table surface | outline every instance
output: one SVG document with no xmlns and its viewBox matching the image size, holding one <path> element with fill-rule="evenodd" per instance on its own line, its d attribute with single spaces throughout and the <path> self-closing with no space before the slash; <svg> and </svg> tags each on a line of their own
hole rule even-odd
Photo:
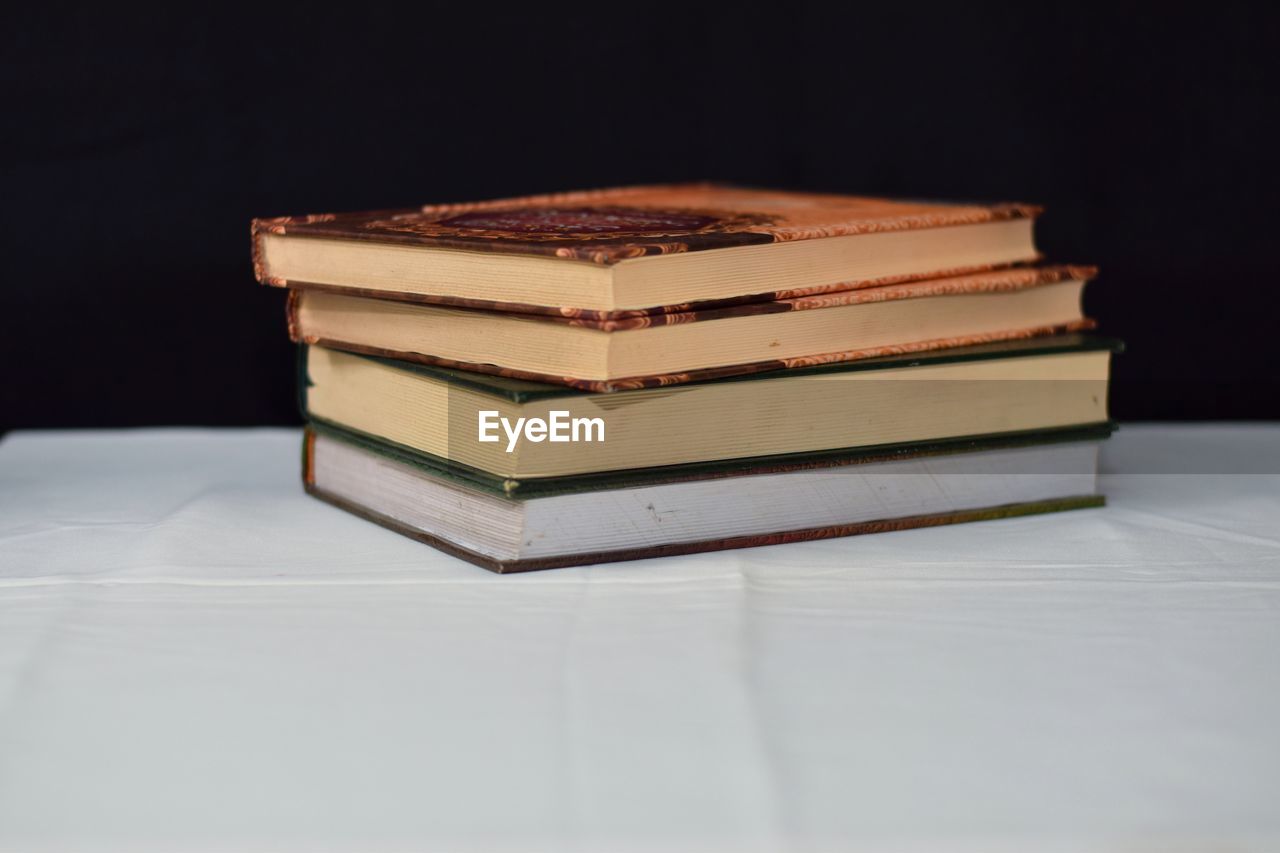
<svg viewBox="0 0 1280 853">
<path fill-rule="evenodd" d="M 1073 849 L 1277 849 L 1280 832 L 1280 425 L 1137 426 L 1125 427 L 1104 449 L 1106 509 L 514 576 L 496 576 L 307 498 L 298 484 L 299 433 L 287 430 L 166 430 L 11 434 L 0 443 L 0 850 L 582 850 Z"/>
</svg>

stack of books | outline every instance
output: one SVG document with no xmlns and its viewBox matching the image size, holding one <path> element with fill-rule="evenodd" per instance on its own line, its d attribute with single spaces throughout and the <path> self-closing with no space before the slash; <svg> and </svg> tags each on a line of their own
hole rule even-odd
<svg viewBox="0 0 1280 853">
<path fill-rule="evenodd" d="M 288 288 L 288 332 L 300 345 L 301 402 L 307 422 L 303 478 L 308 491 L 326 501 L 487 568 L 506 572 L 814 539 L 1102 505 L 1096 486 L 1097 445 L 1113 430 L 1106 411 L 1109 361 L 1118 343 L 1091 335 L 1080 301 L 1092 267 L 1042 265 L 1031 233 L 1039 209 L 1023 204 L 953 204 L 769 191 L 699 184 L 623 188 L 374 212 L 260 219 L 252 224 L 255 273 L 263 284 Z"/>
</svg>

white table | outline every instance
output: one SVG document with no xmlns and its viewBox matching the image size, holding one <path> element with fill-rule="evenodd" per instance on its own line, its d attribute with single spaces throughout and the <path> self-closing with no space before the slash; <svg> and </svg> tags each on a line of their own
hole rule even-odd
<svg viewBox="0 0 1280 853">
<path fill-rule="evenodd" d="M 1280 426 L 1129 426 L 1106 449 L 1108 509 L 508 577 L 492 575 L 303 496 L 297 478 L 299 434 L 284 430 L 19 433 L 0 441 L 0 850 L 239 851 L 845 849 L 1276 849 L 1280 844 Z"/>
</svg>

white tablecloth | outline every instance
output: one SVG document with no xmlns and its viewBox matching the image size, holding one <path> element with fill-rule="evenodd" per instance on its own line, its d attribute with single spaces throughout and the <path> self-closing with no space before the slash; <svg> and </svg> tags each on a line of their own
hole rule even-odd
<svg viewBox="0 0 1280 853">
<path fill-rule="evenodd" d="M 1275 849 L 1280 842 L 1280 426 L 1136 426 L 1123 429 L 1105 450 L 1107 509 L 507 577 L 492 575 L 304 496 L 298 482 L 299 434 L 283 430 L 17 433 L 0 442 L 0 849 L 32 853 L 47 850 L 769 850 Z"/>
</svg>

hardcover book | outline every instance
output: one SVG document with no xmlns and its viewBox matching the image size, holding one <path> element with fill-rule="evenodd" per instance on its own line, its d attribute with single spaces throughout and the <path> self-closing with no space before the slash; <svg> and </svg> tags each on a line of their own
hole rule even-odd
<svg viewBox="0 0 1280 853">
<path fill-rule="evenodd" d="M 607 320 L 507 313 L 375 299 L 309 288 L 289 294 L 289 327 L 293 340 L 356 352 L 550 382 L 601 392 L 657 386 L 806 365 L 847 361 L 888 354 L 946 348 L 1092 328 L 1081 308 L 1082 289 L 1095 271 L 1088 266 L 1053 266 L 1009 269 L 712 309 Z"/>
<path fill-rule="evenodd" d="M 1031 233 L 1037 207 L 1018 203 L 976 204 L 911 201 L 690 184 L 617 188 L 373 212 L 276 217 L 252 221 L 255 276 L 267 285 L 328 289 L 349 294 L 496 310 L 608 320 L 675 312 L 745 301 L 768 301 L 990 269 L 1038 259 Z"/>
<path fill-rule="evenodd" d="M 592 393 L 544 383 L 370 357 L 314 346 L 301 351 L 303 407 L 306 416 L 497 479 L 509 493 L 530 480 L 767 457 L 875 448 L 1107 423 L 1107 389 L 1111 352 L 1120 348 L 1117 341 L 1086 335 L 1067 335 L 793 368 L 748 376 L 607 393 Z M 592 428 L 557 443 L 544 430 L 559 417 L 562 425 L 579 422 Z M 537 437 L 517 425 L 543 423 L 543 432 Z"/>
<path fill-rule="evenodd" d="M 498 572 L 512 572 L 736 548 L 991 519 L 1103 505 L 1096 483 L 1097 439 L 972 448 L 967 451 L 852 460 L 844 464 L 803 465 L 629 485 L 602 491 L 569 490 L 516 500 L 443 475 L 414 457 L 373 443 L 349 441 L 339 433 L 307 431 L 304 455 L 304 481 L 307 491 L 321 499 L 466 560 Z"/>
<path fill-rule="evenodd" d="M 1075 442 L 1100 441 L 1110 437 L 1117 427 L 1113 421 L 1058 428 L 828 450 L 720 460 L 646 468 L 617 470 L 526 479 L 504 478 L 476 468 L 318 420 L 307 423 L 307 435 L 331 438 L 409 465 L 435 477 L 499 497 L 522 500 L 554 495 L 575 494 L 711 479 L 906 460 L 930 456 Z"/>
</svg>

